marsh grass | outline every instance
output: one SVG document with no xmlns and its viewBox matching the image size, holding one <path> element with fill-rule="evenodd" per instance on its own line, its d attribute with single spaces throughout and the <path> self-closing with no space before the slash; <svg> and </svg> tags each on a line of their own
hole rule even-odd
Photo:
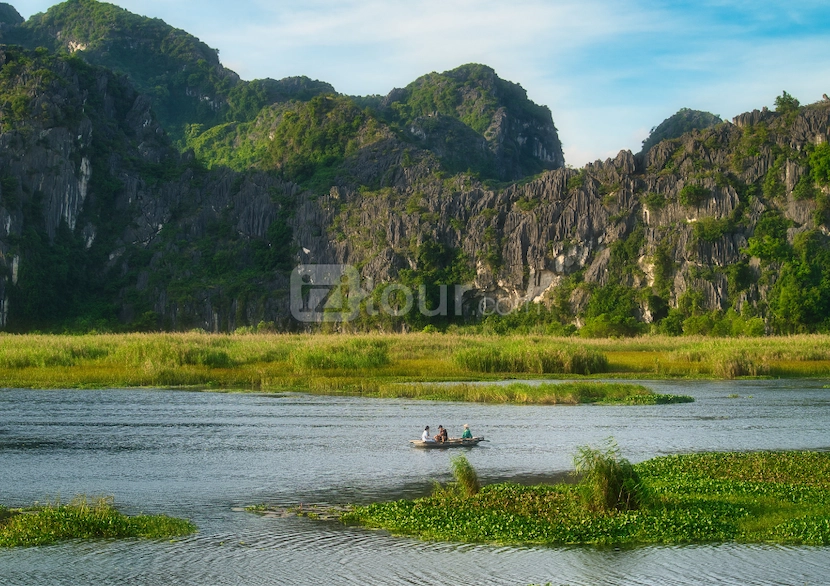
<svg viewBox="0 0 830 586">
<path fill-rule="evenodd" d="M 563 347 L 535 346 L 519 343 L 510 344 L 503 347 L 491 343 L 457 350 L 453 355 L 453 359 L 458 366 L 465 370 L 473 372 L 496 373 L 571 374 L 587 375 L 607 372 L 608 362 L 604 354 L 583 347 L 569 346 Z"/>
<path fill-rule="evenodd" d="M 475 496 L 480 490 L 480 482 L 477 473 L 465 456 L 461 455 L 457 455 L 450 459 L 453 475 L 457 484 L 467 497 Z"/>
<path fill-rule="evenodd" d="M 40 505 L 22 509 L 0 509 L 0 547 L 11 547 L 44 545 L 67 539 L 125 538 L 142 538 L 161 539 L 187 535 L 196 531 L 196 527 L 188 521 L 161 515 L 147 515 L 127 516 L 116 510 L 111 497 L 89 500 L 85 497 L 78 497 L 68 504 L 59 503 Z"/>
<path fill-rule="evenodd" d="M 661 457 L 631 466 L 632 472 L 602 472 L 602 476 L 616 478 L 609 491 L 599 491 L 600 502 L 606 493 L 615 494 L 620 483 L 638 479 L 641 486 L 638 509 L 630 506 L 631 500 L 622 499 L 625 506 L 611 506 L 586 499 L 581 484 L 523 486 L 510 482 L 483 486 L 473 497 L 458 491 L 439 491 L 428 497 L 355 507 L 341 516 L 342 521 L 419 537 L 423 539 L 525 545 L 537 544 L 554 545 L 577 544 L 614 545 L 732 542 L 830 545 L 830 452 L 760 452 L 756 453 L 711 453 Z M 608 463 L 607 450 L 599 449 L 604 470 L 616 467 Z M 584 454 L 595 461 L 595 452 Z M 620 463 L 617 452 L 610 459 Z"/>
<path fill-rule="evenodd" d="M 518 375 L 526 378 L 587 376 L 654 378 L 688 377 L 731 378 L 746 376 L 830 376 L 830 336 L 735 339 L 648 337 L 616 340 L 558 338 L 534 335 L 493 337 L 452 334 L 329 334 L 307 335 L 261 334 L 218 335 L 193 332 L 177 334 L 111 334 L 72 336 L 0 334 L 0 379 L 5 387 L 69 388 L 98 387 L 186 387 L 280 392 L 289 391 L 342 394 L 410 393 L 402 383 L 426 383 L 440 381 L 496 380 Z"/>
<path fill-rule="evenodd" d="M 379 387 L 376 393 L 367 394 L 383 397 L 402 397 L 416 399 L 486 403 L 495 403 L 559 405 L 597 404 L 640 405 L 678 403 L 693 401 L 692 397 L 658 394 L 642 385 L 626 383 L 586 381 L 572 382 L 531 384 L 525 383 L 493 384 L 473 384 L 469 383 L 453 384 L 397 384 Z"/>
<path fill-rule="evenodd" d="M 630 462 L 621 456 L 621 452 L 614 440 L 609 438 L 603 447 L 595 448 L 588 446 L 579 447 L 574 458 L 575 472 L 580 478 L 578 489 L 588 508 L 597 511 L 625 511 L 638 509 L 645 500 L 645 490 L 636 471 Z"/>
<path fill-rule="evenodd" d="M 336 369 L 351 371 L 369 369 L 377 369 L 390 363 L 388 352 L 388 342 L 384 340 L 355 338 L 339 344 L 308 345 L 297 350 L 292 354 L 291 359 L 295 372 L 300 373 Z"/>
</svg>

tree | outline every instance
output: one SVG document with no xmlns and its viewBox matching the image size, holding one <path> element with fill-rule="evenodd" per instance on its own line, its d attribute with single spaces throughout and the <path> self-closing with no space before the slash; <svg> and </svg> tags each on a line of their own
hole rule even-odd
<svg viewBox="0 0 830 586">
<path fill-rule="evenodd" d="M 775 100 L 776 112 L 784 114 L 798 110 L 801 102 L 784 90 L 781 96 L 776 97 Z"/>
</svg>

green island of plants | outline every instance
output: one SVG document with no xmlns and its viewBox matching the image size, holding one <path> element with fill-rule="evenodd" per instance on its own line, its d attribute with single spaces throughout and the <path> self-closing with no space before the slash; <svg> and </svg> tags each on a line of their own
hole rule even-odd
<svg viewBox="0 0 830 586">
<path fill-rule="evenodd" d="M 67 504 L 36 504 L 30 507 L 11 509 L 0 505 L 0 547 L 39 546 L 70 539 L 133 538 L 166 539 L 193 534 L 197 529 L 190 521 L 163 515 L 145 515 L 127 516 L 116 509 L 111 498 L 100 498 L 91 503 L 84 497 L 79 497 Z"/>
<path fill-rule="evenodd" d="M 602 448 L 580 447 L 575 461 L 580 480 L 575 484 L 525 486 L 510 482 L 481 486 L 474 470 L 462 455 L 452 460 L 456 481 L 445 486 L 437 485 L 430 497 L 358 506 L 339 516 L 343 522 L 431 540 L 522 545 L 568 545 L 585 544 L 601 546 L 727 542 L 830 545 L 830 452 L 801 452 L 704 453 L 659 457 L 634 465 L 624 459 L 613 442 Z"/>
<path fill-rule="evenodd" d="M 505 384 L 473 384 L 469 383 L 447 384 L 390 385 L 376 396 L 389 396 L 433 400 L 490 403 L 554 405 L 600 404 L 605 405 L 649 405 L 693 402 L 693 398 L 681 395 L 658 394 L 642 385 L 626 383 L 587 381 L 532 384 L 516 382 Z"/>
</svg>

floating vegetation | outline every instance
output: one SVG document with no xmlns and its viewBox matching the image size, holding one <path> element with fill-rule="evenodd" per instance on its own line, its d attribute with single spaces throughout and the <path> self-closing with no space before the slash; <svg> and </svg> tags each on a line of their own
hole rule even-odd
<svg viewBox="0 0 830 586">
<path fill-rule="evenodd" d="M 597 544 L 602 545 L 731 542 L 830 545 L 830 452 L 802 452 L 710 453 L 662 457 L 634 465 L 627 464 L 614 445 L 603 449 L 583 448 L 577 456 L 588 464 L 582 483 L 528 486 L 511 483 L 486 485 L 473 495 L 461 490 L 438 490 L 428 497 L 355 507 L 341 516 L 342 522 L 435 540 L 531 545 Z M 586 494 L 585 484 L 601 486 L 594 494 Z"/>
<path fill-rule="evenodd" d="M 122 538 L 169 538 L 187 535 L 196 532 L 196 526 L 186 520 L 160 515 L 148 515 L 126 516 L 115 509 L 112 498 L 100 498 L 92 502 L 85 497 L 78 497 L 68 504 L 47 504 L 18 509 L 0 508 L 0 547 L 33 546 L 44 545 L 63 540 L 75 539 Z"/>
<path fill-rule="evenodd" d="M 353 507 L 345 506 L 340 506 L 309 504 L 301 503 L 297 505 L 288 507 L 275 507 L 264 504 L 260 504 L 247 506 L 242 509 L 235 509 L 259 514 L 264 517 L 269 518 L 305 517 L 310 519 L 326 521 L 338 521 L 345 514 L 351 511 Z"/>
</svg>

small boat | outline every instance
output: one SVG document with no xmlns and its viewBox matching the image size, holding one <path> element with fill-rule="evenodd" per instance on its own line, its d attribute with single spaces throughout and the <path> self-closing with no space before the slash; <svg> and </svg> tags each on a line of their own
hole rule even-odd
<svg viewBox="0 0 830 586">
<path fill-rule="evenodd" d="M 464 447 L 472 447 L 478 445 L 480 442 L 485 441 L 484 437 L 463 438 L 450 438 L 443 442 L 432 441 L 426 442 L 422 440 L 410 440 L 410 444 L 415 447 L 429 449 L 442 449 Z"/>
</svg>

